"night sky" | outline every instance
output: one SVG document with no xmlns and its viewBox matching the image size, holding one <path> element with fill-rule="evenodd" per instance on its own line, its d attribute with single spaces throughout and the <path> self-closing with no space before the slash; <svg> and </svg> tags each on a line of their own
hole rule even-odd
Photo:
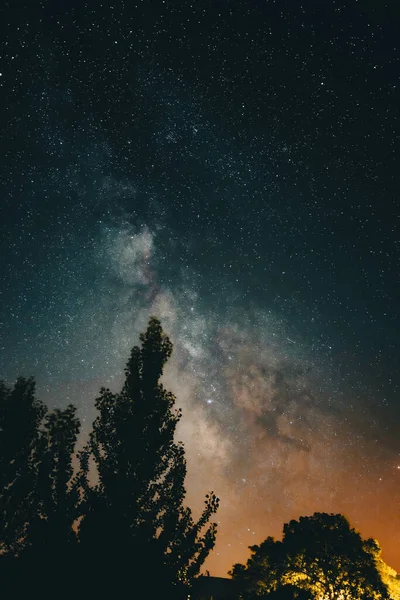
<svg viewBox="0 0 400 600">
<path fill-rule="evenodd" d="M 76 403 L 83 423 L 83 440 L 94 418 L 94 400 L 102 384 L 118 390 L 129 353 L 152 314 L 158 316 L 174 344 L 174 354 L 165 371 L 165 385 L 175 393 L 184 413 L 177 437 L 185 442 L 188 465 L 188 501 L 199 510 L 205 493 L 212 488 L 221 498 L 218 543 L 206 566 L 213 575 L 225 575 L 234 562 L 247 560 L 249 545 L 281 532 L 284 521 L 317 511 L 343 512 L 364 537 L 378 537 L 386 561 L 400 572 L 400 285 L 399 281 L 400 103 L 400 4 L 387 0 L 263 0 L 174 0 L 131 2 L 2 0 L 0 11 L 0 145 L 0 375 L 10 383 L 19 375 L 36 375 L 39 395 L 50 407 Z"/>
</svg>

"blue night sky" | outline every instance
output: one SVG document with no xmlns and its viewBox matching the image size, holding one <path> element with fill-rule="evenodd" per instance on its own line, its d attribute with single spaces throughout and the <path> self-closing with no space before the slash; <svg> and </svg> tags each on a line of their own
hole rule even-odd
<svg viewBox="0 0 400 600">
<path fill-rule="evenodd" d="M 165 385 L 175 393 L 184 413 L 178 434 L 185 444 L 188 461 L 188 498 L 195 507 L 210 487 L 221 497 L 219 538 L 206 567 L 219 576 L 248 555 L 247 546 L 281 532 L 284 521 L 318 511 L 343 512 L 363 535 L 379 538 L 386 561 L 400 571 L 398 547 L 400 532 L 400 365 L 399 202 L 400 10 L 396 2 L 271 0 L 113 2 L 44 0 L 35 2 L 5 1 L 0 9 L 0 121 L 1 125 L 0 288 L 0 376 L 11 382 L 19 375 L 36 375 L 40 397 L 51 406 L 78 405 L 84 438 L 90 430 L 96 394 L 102 385 L 119 388 L 128 354 L 152 314 L 160 318 L 175 347 L 165 374 Z"/>
</svg>

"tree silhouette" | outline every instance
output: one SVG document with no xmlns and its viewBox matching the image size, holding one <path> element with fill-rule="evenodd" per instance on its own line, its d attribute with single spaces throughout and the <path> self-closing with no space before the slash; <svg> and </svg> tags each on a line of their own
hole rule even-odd
<svg viewBox="0 0 400 600">
<path fill-rule="evenodd" d="M 35 445 L 34 458 L 34 469 L 35 473 L 34 486 L 35 511 L 27 528 L 25 560 L 34 571 L 41 562 L 45 564 L 54 578 L 72 561 L 76 548 L 77 540 L 73 525 L 78 516 L 78 505 L 79 495 L 72 479 L 73 473 L 72 460 L 80 424 L 76 416 L 76 408 L 70 404 L 65 410 L 56 409 L 46 414 Z"/>
<path fill-rule="evenodd" d="M 121 392 L 116 394 L 103 387 L 95 403 L 99 413 L 94 422 L 88 446 L 81 454 L 81 482 L 87 479 L 91 458 L 97 467 L 98 482 L 95 486 L 86 485 L 84 491 L 84 516 L 79 531 L 80 544 L 85 562 L 90 558 L 93 570 L 98 573 L 100 567 L 108 574 L 107 579 L 112 592 L 136 586 L 146 590 L 146 598 L 165 596 L 170 585 L 176 595 L 180 586 L 191 582 L 214 545 L 216 533 L 216 523 L 209 524 L 210 518 L 217 510 L 218 500 L 213 493 L 206 496 L 204 511 L 198 521 L 194 521 L 190 509 L 184 505 L 186 465 L 183 445 L 174 441 L 176 427 L 181 417 L 181 410 L 174 410 L 175 397 L 159 382 L 165 364 L 172 352 L 172 344 L 161 328 L 160 322 L 154 317 L 149 320 L 147 332 L 140 335 L 141 347 L 133 347 L 125 372 L 126 378 Z M 100 578 L 103 593 L 106 581 Z"/>
<path fill-rule="evenodd" d="M 39 434 L 39 426 L 46 412 L 45 406 L 35 396 L 35 382 L 33 378 L 26 379 L 21 377 L 16 382 L 12 389 L 0 381 L 0 553 L 4 556 L 15 557 L 19 556 L 26 546 L 26 535 L 28 524 L 31 520 L 34 509 L 35 473 L 33 457 Z"/>
<path fill-rule="evenodd" d="M 0 381 L 0 563 L 2 590 L 11 589 L 14 595 L 34 589 L 40 589 L 43 585 L 43 565 L 47 567 L 47 581 L 56 579 L 58 574 L 72 561 L 71 544 L 77 541 L 72 527 L 77 515 L 77 492 L 70 485 L 73 470 L 72 457 L 80 423 L 75 416 L 75 409 L 72 405 L 63 410 L 50 411 L 36 398 L 34 378 L 21 378 L 17 380 L 12 390 Z"/>
<path fill-rule="evenodd" d="M 240 564 L 235 564 L 230 574 L 237 582 L 238 588 L 242 593 L 245 598 L 251 598 L 269 594 L 276 591 L 278 585 L 282 585 L 286 583 L 285 576 L 285 558 L 284 548 L 282 543 L 269 536 L 266 540 L 259 545 L 254 545 L 249 548 L 252 554 L 246 565 Z"/>
<path fill-rule="evenodd" d="M 371 540 L 364 541 L 359 533 L 354 530 L 344 516 L 324 513 L 316 513 L 310 517 L 303 517 L 284 525 L 284 533 L 282 542 L 277 542 L 272 538 L 268 538 L 262 545 L 250 547 L 253 555 L 245 565 L 235 565 L 231 573 L 241 588 L 245 598 L 254 598 L 263 594 L 284 593 L 283 587 L 290 585 L 308 592 L 317 600 L 389 600 L 390 596 L 380 574 L 376 558 L 370 550 Z"/>
<path fill-rule="evenodd" d="M 364 543 L 359 533 L 351 527 L 345 516 L 322 513 L 316 513 L 311 517 L 301 517 L 298 522 L 294 520 L 284 526 L 284 537 L 283 542 L 287 550 L 289 568 L 301 577 L 305 574 L 307 585 L 318 591 L 319 595 L 330 600 L 335 600 L 342 595 L 344 599 L 348 598 L 369 599 L 375 596 L 382 599 L 389 598 L 387 590 L 381 579 L 373 556 L 365 550 Z"/>
</svg>

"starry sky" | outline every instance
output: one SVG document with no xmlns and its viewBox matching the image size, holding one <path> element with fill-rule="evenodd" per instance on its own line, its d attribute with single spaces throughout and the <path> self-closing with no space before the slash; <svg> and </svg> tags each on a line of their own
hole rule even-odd
<svg viewBox="0 0 400 600">
<path fill-rule="evenodd" d="M 8 1 L 1 2 L 0 107 L 0 184 L 0 376 L 11 382 L 20 374 L 37 376 L 39 396 L 51 407 L 77 404 L 86 437 L 94 416 L 94 400 L 101 385 L 119 389 L 128 354 L 152 314 L 159 317 L 175 348 L 163 378 L 184 412 L 177 436 L 186 443 L 188 502 L 199 511 L 204 494 L 212 488 L 221 497 L 218 543 L 205 568 L 223 577 L 235 562 L 247 560 L 247 547 L 272 535 L 280 537 L 284 521 L 317 511 L 343 512 L 364 537 L 377 537 L 386 561 L 400 572 L 400 363 L 399 205 L 400 9 L 396 1 L 342 0 L 157 0 L 137 2 L 76 0 Z"/>
</svg>

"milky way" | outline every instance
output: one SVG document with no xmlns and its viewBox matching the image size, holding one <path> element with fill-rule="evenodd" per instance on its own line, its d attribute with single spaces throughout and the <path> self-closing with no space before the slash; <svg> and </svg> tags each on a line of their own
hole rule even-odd
<svg viewBox="0 0 400 600">
<path fill-rule="evenodd" d="M 20 374 L 37 376 L 39 396 L 51 406 L 76 403 L 82 423 L 82 444 L 95 416 L 94 401 L 101 386 L 121 387 L 126 359 L 152 314 L 159 317 L 175 348 L 164 374 L 164 385 L 174 393 L 184 413 L 176 435 L 184 442 L 188 462 L 187 501 L 199 512 L 204 494 L 212 488 L 221 499 L 217 545 L 206 566 L 213 574 L 225 575 L 234 562 L 246 560 L 249 546 L 271 535 L 279 536 L 284 522 L 316 511 L 343 512 L 364 536 L 378 537 L 388 562 L 399 570 L 400 500 L 398 249 L 398 65 L 397 36 L 384 10 L 338 2 L 331 8 L 269 1 L 261 8 L 237 1 L 217 10 L 178 2 L 144 7 L 103 8 L 85 1 L 64 10 L 59 2 L 40 3 L 40 11 L 16 11 L 6 3 L 7 37 L 1 69 L 3 135 L 2 172 L 6 200 L 1 225 L 0 375 L 11 382 Z"/>
<path fill-rule="evenodd" d="M 131 348 L 145 328 L 150 315 L 157 315 L 174 344 L 174 354 L 165 371 L 165 386 L 174 392 L 184 415 L 177 434 L 185 444 L 188 462 L 188 501 L 199 511 L 203 495 L 212 488 L 221 497 L 220 532 L 217 547 L 207 566 L 214 572 L 224 575 L 235 560 L 246 559 L 246 547 L 270 533 L 279 534 L 282 524 L 291 518 L 317 510 L 346 512 L 355 523 L 367 521 L 369 534 L 375 530 L 368 523 L 377 523 L 387 488 L 369 490 L 371 474 L 377 480 L 386 456 L 366 438 L 371 418 L 356 399 L 345 395 L 334 375 L 332 363 L 321 350 L 317 354 L 296 330 L 266 307 L 250 305 L 245 310 L 226 282 L 207 276 L 210 289 L 221 289 L 222 300 L 204 302 L 198 290 L 197 274 L 186 266 L 177 269 L 173 279 L 164 281 L 160 272 L 176 251 L 177 243 L 168 240 L 170 233 L 161 222 L 149 225 L 119 216 L 100 221 L 93 227 L 91 240 L 71 238 L 71 247 L 65 246 L 63 276 L 69 281 L 79 273 L 79 296 L 67 295 L 68 310 L 55 316 L 54 330 L 45 334 L 42 360 L 28 359 L 23 372 L 37 372 L 42 396 L 52 405 L 72 401 L 78 406 L 83 422 L 83 440 L 94 417 L 93 401 L 101 385 L 117 390 L 123 382 L 123 369 Z M 93 193 L 125 201 L 135 188 L 108 178 Z M 84 273 L 90 269 L 90 285 L 85 285 Z M 54 294 L 62 294 L 56 277 Z M 367 499 L 370 506 L 366 510 L 359 504 Z M 50 316 L 38 308 L 43 320 Z"/>
<path fill-rule="evenodd" d="M 102 282 L 96 292 L 96 305 L 89 302 L 84 320 L 103 324 L 102 336 L 106 341 L 106 351 L 95 357 L 99 365 L 106 364 L 111 377 L 103 383 L 117 388 L 121 383 L 121 369 L 133 342 L 144 329 L 149 315 L 158 315 L 174 343 L 174 354 L 165 374 L 165 386 L 174 392 L 184 414 L 177 436 L 185 442 L 188 461 L 188 498 L 199 511 L 199 499 L 212 487 L 221 497 L 220 540 L 208 567 L 222 574 L 230 567 L 232 560 L 245 557 L 238 549 L 260 539 L 267 531 L 279 534 L 280 524 L 291 518 L 314 510 L 343 511 L 358 523 L 370 519 L 380 522 L 379 512 L 383 507 L 385 487 L 370 490 L 371 469 L 378 481 L 384 458 L 378 449 L 368 444 L 360 420 L 369 421 L 360 406 L 348 407 L 354 400 L 336 388 L 331 365 L 311 354 L 307 345 L 292 329 L 288 338 L 287 326 L 268 309 L 252 308 L 244 314 L 228 302 L 216 310 L 212 306 L 204 307 L 196 289 L 195 277 L 185 270 L 172 286 L 159 284 L 156 264 L 160 263 L 157 235 L 144 224 L 136 228 L 126 223 L 99 227 L 99 235 L 93 248 L 93 258 Z M 372 506 L 365 508 L 360 503 L 365 501 Z M 371 453 L 374 463 L 369 465 Z M 84 339 L 92 337 L 85 332 Z"/>
</svg>

